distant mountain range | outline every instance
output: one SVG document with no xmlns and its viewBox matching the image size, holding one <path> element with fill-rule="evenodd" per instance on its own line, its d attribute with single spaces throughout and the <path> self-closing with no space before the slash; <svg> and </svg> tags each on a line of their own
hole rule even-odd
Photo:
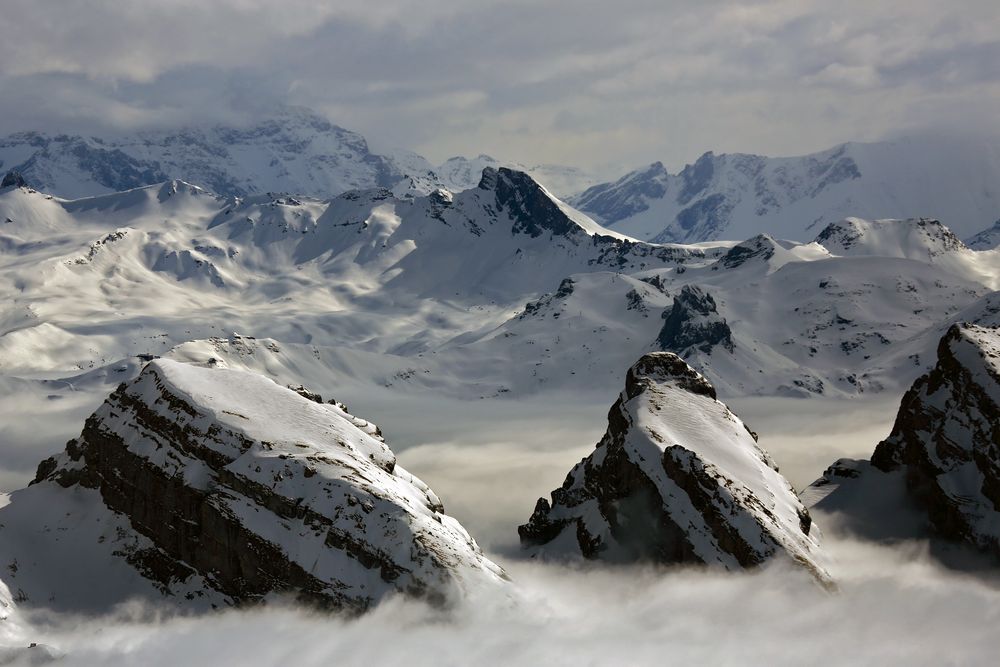
<svg viewBox="0 0 1000 667">
<path fill-rule="evenodd" d="M 725 238 L 748 238 L 759 233 L 802 242 L 813 237 L 828 224 L 854 215 L 865 219 L 933 217 L 942 220 L 962 238 L 971 237 L 1000 219 L 1000 140 L 924 135 L 880 143 L 846 143 L 821 152 L 798 157 L 706 153 L 675 175 L 658 162 L 631 172 L 613 182 L 599 183 L 595 175 L 577 167 L 546 164 L 532 166 L 498 160 L 490 156 L 452 157 L 438 166 L 410 150 L 374 151 L 363 136 L 333 124 L 320 114 L 301 107 L 286 107 L 251 125 L 198 127 L 101 137 L 29 132 L 0 137 L 0 171 L 17 170 L 29 185 L 56 196 L 74 198 L 98 195 L 180 179 L 224 196 L 244 196 L 272 192 L 328 199 L 353 189 L 389 188 L 399 196 L 425 195 L 439 188 L 455 192 L 477 187 L 484 168 L 509 168 L 526 173 L 551 192 L 606 226 L 634 238 L 656 242 L 692 243 Z M 991 240 L 969 239 L 979 249 Z"/>
<path fill-rule="evenodd" d="M 595 185 L 568 201 L 606 226 L 635 237 L 660 242 L 692 243 L 723 238 L 746 238 L 763 231 L 777 238 L 806 241 L 828 224 L 853 215 L 870 219 L 928 217 L 939 218 L 963 238 L 976 233 L 1000 219 L 1000 140 L 925 135 L 878 143 L 846 143 L 821 152 L 803 156 L 775 158 L 749 154 L 705 154 L 676 174 L 670 174 L 660 161 L 630 173 L 614 182 Z"/>
<path fill-rule="evenodd" d="M 217 194 L 243 196 L 274 191 L 329 199 L 349 190 L 383 187 L 422 195 L 442 187 L 456 192 L 476 186 L 484 167 L 511 166 L 531 174 L 558 195 L 567 196 L 598 182 L 596 178 L 579 169 L 548 164 L 534 167 L 502 162 L 483 154 L 475 158 L 453 157 L 438 167 L 415 153 L 399 150 L 383 156 L 372 151 L 364 136 L 337 126 L 316 112 L 300 107 L 286 107 L 266 119 L 245 127 L 219 125 L 208 127 L 139 132 L 135 134 L 103 137 L 23 132 L 0 138 L 0 171 L 17 170 L 31 186 L 60 197 L 75 198 L 111 193 L 180 178 Z"/>
</svg>

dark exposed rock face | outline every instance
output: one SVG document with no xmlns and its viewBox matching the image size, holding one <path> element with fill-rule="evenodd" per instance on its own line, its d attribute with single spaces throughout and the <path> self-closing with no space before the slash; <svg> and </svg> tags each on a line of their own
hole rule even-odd
<svg viewBox="0 0 1000 667">
<path fill-rule="evenodd" d="M 231 602 L 252 602 L 274 592 L 290 592 L 307 601 L 335 608 L 362 610 L 394 591 L 442 602 L 476 582 L 501 580 L 504 576 L 455 520 L 444 514 L 440 501 L 424 484 L 400 467 L 375 426 L 301 388 L 285 389 L 258 375 L 234 371 L 193 367 L 166 360 L 155 360 L 131 383 L 121 385 L 87 421 L 80 438 L 70 441 L 64 453 L 42 462 L 33 483 L 96 489 L 108 509 L 126 517 L 131 527 L 156 547 L 128 555 L 130 563 L 165 592 L 192 575 L 200 575 Z"/>
<path fill-rule="evenodd" d="M 15 170 L 10 170 L 4 177 L 0 184 L 0 188 L 17 187 L 26 187 L 27 184 L 21 173 Z"/>
<path fill-rule="evenodd" d="M 766 262 L 775 255 L 775 241 L 767 235 L 758 235 L 731 248 L 719 261 L 719 265 L 727 269 L 737 268 L 756 258 Z"/>
<path fill-rule="evenodd" d="M 566 235 L 578 229 L 574 222 L 559 208 L 548 194 L 526 173 L 505 168 L 495 169 L 487 167 L 484 171 L 478 188 L 495 191 L 497 206 L 506 211 L 514 221 L 514 232 L 536 237 L 546 233 L 557 235 Z"/>
<path fill-rule="evenodd" d="M 756 444 L 756 436 L 716 398 L 713 385 L 674 354 L 658 352 L 645 355 L 628 372 L 624 391 L 609 412 L 607 432 L 593 453 L 572 469 L 561 487 L 552 492 L 552 501 L 540 498 L 529 521 L 518 529 L 523 547 L 533 554 L 549 557 L 579 556 L 616 562 L 643 561 L 716 565 L 732 570 L 756 566 L 783 553 L 826 581 L 822 557 L 809 515 L 765 452 Z"/>
<path fill-rule="evenodd" d="M 673 307 L 664 313 L 664 324 L 657 338 L 657 343 L 662 350 L 675 352 L 686 358 L 694 349 L 710 354 L 717 345 L 731 352 L 734 350 L 732 332 L 725 319 L 719 315 L 716 303 L 712 296 L 697 285 L 685 285 L 675 297 Z"/>
<path fill-rule="evenodd" d="M 703 250 L 674 246 L 662 246 L 601 233 L 599 229 L 587 229 L 569 215 L 552 196 L 526 173 L 506 168 L 486 167 L 476 190 L 479 196 L 478 203 L 493 220 L 509 217 L 512 235 L 524 235 L 534 238 L 545 237 L 558 240 L 568 247 L 587 248 L 592 257 L 587 260 L 588 265 L 606 267 L 617 270 L 633 267 L 640 269 L 704 258 Z M 472 230 L 479 236 L 483 231 Z"/>
<path fill-rule="evenodd" d="M 926 514 L 932 529 L 940 536 L 968 544 L 1000 558 L 1000 394 L 1000 331 L 968 324 L 953 325 L 939 343 L 937 365 L 926 375 L 918 379 L 904 396 L 891 435 L 877 446 L 871 459 L 872 465 L 883 472 L 902 471 L 905 475 L 907 493 Z"/>
<path fill-rule="evenodd" d="M 522 320 L 534 316 L 545 311 L 555 303 L 565 299 L 573 294 L 575 282 L 572 278 L 564 278 L 555 293 L 543 295 L 540 299 L 527 303 L 524 310 L 517 318 Z M 561 311 L 555 310 L 552 314 L 553 318 L 558 319 Z"/>
</svg>

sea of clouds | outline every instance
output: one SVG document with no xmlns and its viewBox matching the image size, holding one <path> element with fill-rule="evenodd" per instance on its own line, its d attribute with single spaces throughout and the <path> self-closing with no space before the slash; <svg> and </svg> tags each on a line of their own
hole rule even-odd
<svg viewBox="0 0 1000 667">
<path fill-rule="evenodd" d="M 834 517 L 817 516 L 839 588 L 835 593 L 824 590 L 800 569 L 780 564 L 757 572 L 737 575 L 693 569 L 611 568 L 535 563 L 518 557 L 516 526 L 528 519 L 535 500 L 558 486 L 572 465 L 591 450 L 606 428 L 606 411 L 613 397 L 547 396 L 524 400 L 474 402 L 394 395 L 391 411 L 384 406 L 385 395 L 351 392 L 351 407 L 360 415 L 376 417 L 403 465 L 426 480 L 513 579 L 509 591 L 478 594 L 455 609 L 439 610 L 414 601 L 393 598 L 362 618 L 346 619 L 283 604 L 193 617 L 165 617 L 158 611 L 130 603 L 101 619 L 26 612 L 0 623 L 1 664 L 36 664 L 53 659 L 68 665 L 324 665 L 328 664 L 501 665 L 790 664 L 991 664 L 1000 644 L 994 628 L 1000 614 L 1000 590 L 994 581 L 945 570 L 928 557 L 926 545 L 916 543 L 884 547 L 836 534 Z M 732 402 L 798 489 L 817 477 L 836 457 L 865 455 L 889 432 L 895 401 L 816 401 L 785 399 L 741 399 Z M 22 442 L 25 458 L 43 444 L 33 436 Z M 73 406 L 56 438 L 72 435 Z M 23 649 L 32 641 L 44 646 Z"/>
</svg>

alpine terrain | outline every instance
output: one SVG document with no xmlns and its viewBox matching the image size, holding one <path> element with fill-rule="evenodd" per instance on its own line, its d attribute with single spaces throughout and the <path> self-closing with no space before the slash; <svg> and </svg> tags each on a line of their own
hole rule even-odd
<svg viewBox="0 0 1000 667">
<path fill-rule="evenodd" d="M 696 242 L 726 238 L 744 238 L 761 232 L 798 241 L 808 240 L 828 224 L 849 216 L 881 218 L 940 217 L 961 237 L 971 236 L 1000 219 L 1000 141 L 976 137 L 918 134 L 892 141 L 872 143 L 846 143 L 818 153 L 794 157 L 770 157 L 748 154 L 706 153 L 674 175 L 659 162 L 626 174 L 616 181 L 593 186 L 570 199 L 571 204 L 612 228 L 638 238 L 664 242 Z"/>
<path fill-rule="evenodd" d="M 758 565 L 781 555 L 803 565 L 821 580 L 828 580 L 812 519 L 767 453 L 757 445 L 757 436 L 721 402 L 708 381 L 673 353 L 647 353 L 628 370 L 624 389 L 608 415 L 608 430 L 592 454 L 572 468 L 563 485 L 552 493 L 552 502 L 540 498 L 528 523 L 518 528 L 523 546 L 535 555 L 552 556 L 575 554 L 588 558 L 624 562 L 647 559 L 655 562 L 708 564 L 734 570 Z"/>
<path fill-rule="evenodd" d="M 875 448 L 870 461 L 839 460 L 814 484 L 809 493 L 817 509 L 839 514 L 851 529 L 881 538 L 934 537 L 973 548 L 989 555 L 995 562 L 1000 556 L 1000 535 L 998 531 L 1000 475 L 997 426 L 1000 414 L 1000 330 L 968 324 L 954 324 L 939 342 L 936 365 L 929 373 L 919 378 L 903 397 L 891 434 Z"/>
<path fill-rule="evenodd" d="M 199 367 L 163 359 L 150 362 L 134 380 L 121 384 L 86 421 L 81 435 L 68 443 L 65 452 L 42 462 L 30 487 L 13 493 L 0 514 L 0 560 L 8 565 L 3 581 L 18 605 L 90 612 L 105 610 L 139 595 L 183 605 L 216 606 L 258 601 L 281 592 L 326 607 L 362 612 L 393 591 L 444 603 L 479 587 L 501 584 L 506 578 L 501 568 L 489 561 L 461 525 L 445 513 L 438 497 L 422 482 L 399 466 L 376 426 L 347 412 L 345 407 L 301 388 L 287 389 L 260 375 L 213 365 Z"/>
</svg>

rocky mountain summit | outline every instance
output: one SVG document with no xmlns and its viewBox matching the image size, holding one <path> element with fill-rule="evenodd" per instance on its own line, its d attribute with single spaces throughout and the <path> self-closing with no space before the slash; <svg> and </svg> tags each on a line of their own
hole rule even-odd
<svg viewBox="0 0 1000 667">
<path fill-rule="evenodd" d="M 102 137 L 24 132 L 0 138 L 0 167 L 18 170 L 37 188 L 62 197 L 92 196 L 154 184 L 173 178 L 183 178 L 221 195 L 243 196 L 271 191 L 283 191 L 327 197 L 352 189 L 395 185 L 405 180 L 405 174 L 392 159 L 372 152 L 363 136 L 335 125 L 317 113 L 298 107 L 286 107 L 252 124 L 148 130 L 129 135 Z"/>
<path fill-rule="evenodd" d="M 8 567 L 3 575 L 17 602 L 61 608 L 84 608 L 110 604 L 154 590 L 173 600 L 200 600 L 216 605 L 253 602 L 281 593 L 328 608 L 363 611 L 391 593 L 403 593 L 441 604 L 506 578 L 425 484 L 399 466 L 376 426 L 300 387 L 291 390 L 253 373 L 158 359 L 149 363 L 135 380 L 118 386 L 61 454 L 43 461 L 31 486 L 12 495 L 10 504 L 0 510 L 0 559 Z"/>
<path fill-rule="evenodd" d="M 26 187 L 27 184 L 23 176 L 17 170 L 12 170 L 6 173 L 6 174 L 0 183 L 0 188 L 17 187 Z"/>
<path fill-rule="evenodd" d="M 362 135 L 331 123 L 324 115 L 303 107 L 280 107 L 250 122 L 146 130 L 128 134 L 96 136 L 23 132 L 0 137 L 0 168 L 18 170 L 37 188 L 59 197 L 75 198 L 92 196 L 157 184 L 170 179 L 184 179 L 225 197 L 245 197 L 277 191 L 326 199 L 354 189 L 390 188 L 400 194 L 427 194 L 441 187 L 456 192 L 475 187 L 484 168 L 510 167 L 527 172 L 561 196 L 570 196 L 598 180 L 579 168 L 555 165 L 526 166 L 499 161 L 484 154 L 472 159 L 454 157 L 436 166 L 421 156 L 406 150 L 375 151 Z"/>
<path fill-rule="evenodd" d="M 944 220 L 964 237 L 997 219 L 997 170 L 1000 141 L 926 133 L 892 141 L 842 144 L 817 153 L 790 157 L 773 157 L 751 154 L 708 152 L 673 175 L 659 161 L 636 170 L 613 182 L 594 185 L 568 201 L 607 226 L 635 237 L 662 242 L 697 242 L 725 238 L 744 238 L 763 231 L 777 238 L 805 241 L 825 225 L 848 216 L 871 218 L 907 218 L 930 215 Z"/>
<path fill-rule="evenodd" d="M 969 250 L 961 240 L 946 226 L 936 219 L 920 218 L 901 220 L 877 220 L 871 221 L 852 217 L 829 224 L 814 240 L 834 254 L 840 256 L 875 255 L 886 257 L 914 257 L 925 255 L 928 262 L 949 253 Z"/>
<path fill-rule="evenodd" d="M 737 571 L 785 556 L 802 565 L 822 581 L 828 580 L 817 532 L 808 513 L 757 440 L 756 435 L 717 398 L 714 387 L 703 377 L 673 353 L 655 352 L 645 355 L 628 370 L 625 388 L 609 412 L 607 432 L 592 453 L 572 469 L 561 487 L 552 492 L 552 502 L 540 498 L 529 521 L 519 528 L 522 545 L 532 555 L 546 557 L 579 556 L 607 561 L 705 564 Z"/>
<path fill-rule="evenodd" d="M 731 330 L 725 319 L 719 315 L 714 297 L 697 285 L 684 285 L 674 299 L 673 307 L 663 312 L 664 324 L 656 340 L 662 350 L 678 352 L 683 358 L 693 347 L 709 355 L 717 345 L 731 352 L 734 348 Z"/>
<path fill-rule="evenodd" d="M 879 529 L 879 522 L 894 522 L 895 513 L 880 513 L 873 508 L 894 504 L 916 515 L 911 534 L 900 537 L 923 537 L 927 534 L 971 547 L 1000 559 L 1000 329 L 957 323 L 940 340 L 936 367 L 916 381 L 903 398 L 891 434 L 875 448 L 870 463 L 847 460 L 837 461 L 812 488 L 818 495 L 817 508 L 845 515 L 848 527 L 857 526 L 869 532 Z"/>
</svg>

